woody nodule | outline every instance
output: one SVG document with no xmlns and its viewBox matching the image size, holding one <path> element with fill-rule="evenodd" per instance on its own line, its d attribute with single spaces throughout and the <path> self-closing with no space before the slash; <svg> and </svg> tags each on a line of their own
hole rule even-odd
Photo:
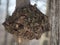
<svg viewBox="0 0 60 45">
<path fill-rule="evenodd" d="M 50 24 L 49 26 L 49 20 L 48 16 L 45 15 L 39 11 L 36 7 L 37 6 L 27 5 L 27 6 L 20 8 L 16 8 L 13 14 L 12 15 L 12 16 L 7 17 L 4 23 L 3 24 L 5 28 L 5 30 L 12 34 L 16 34 L 14 35 L 19 36 L 22 38 L 31 40 L 34 39 L 39 39 L 44 32 L 49 31 Z"/>
</svg>

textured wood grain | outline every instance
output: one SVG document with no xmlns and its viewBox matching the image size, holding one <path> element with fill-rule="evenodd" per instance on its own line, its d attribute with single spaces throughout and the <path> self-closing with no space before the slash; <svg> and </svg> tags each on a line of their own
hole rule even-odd
<svg viewBox="0 0 60 45">
<path fill-rule="evenodd" d="M 49 2 L 49 6 L 48 10 L 47 15 L 49 15 L 50 20 L 48 21 L 50 21 L 51 31 L 51 39 L 50 42 L 51 40 L 50 45 L 60 45 L 59 41 L 60 43 L 60 34 L 59 36 L 60 30 L 60 0 L 48 0 Z"/>
</svg>

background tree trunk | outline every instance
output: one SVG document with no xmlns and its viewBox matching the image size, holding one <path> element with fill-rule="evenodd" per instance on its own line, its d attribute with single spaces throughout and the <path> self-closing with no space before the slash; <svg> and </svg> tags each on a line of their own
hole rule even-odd
<svg viewBox="0 0 60 45">
<path fill-rule="evenodd" d="M 51 28 L 51 36 L 50 45 L 60 45 L 60 0 L 48 0 L 49 6 L 48 4 L 49 7 L 48 8 L 47 15 L 49 15 L 49 19 Z"/>
<path fill-rule="evenodd" d="M 0 6 L 1 4 L 1 0 L 0 1 Z"/>
<path fill-rule="evenodd" d="M 6 16 L 7 18 L 9 14 L 8 13 L 9 1 L 10 0 L 7 0 L 6 9 Z M 7 45 L 8 40 L 7 42 L 7 40 L 8 34 L 5 30 L 5 36 L 4 45 Z"/>
</svg>

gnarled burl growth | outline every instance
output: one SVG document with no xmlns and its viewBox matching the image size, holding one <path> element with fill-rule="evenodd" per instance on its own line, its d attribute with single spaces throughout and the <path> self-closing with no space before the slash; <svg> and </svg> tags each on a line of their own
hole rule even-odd
<svg viewBox="0 0 60 45">
<path fill-rule="evenodd" d="M 6 18 L 6 20 L 3 24 L 6 30 L 7 31 L 11 33 L 11 34 L 15 34 L 16 36 L 20 36 L 22 38 L 31 40 L 34 39 L 39 39 L 41 37 L 42 33 L 47 32 L 45 31 L 49 31 L 50 26 L 49 25 L 49 20 L 48 16 L 45 15 L 40 12 L 36 7 L 31 5 L 27 5 L 27 6 L 20 8 L 16 8 L 13 14 L 11 15 L 13 16 L 8 16 L 10 17 Z"/>
</svg>

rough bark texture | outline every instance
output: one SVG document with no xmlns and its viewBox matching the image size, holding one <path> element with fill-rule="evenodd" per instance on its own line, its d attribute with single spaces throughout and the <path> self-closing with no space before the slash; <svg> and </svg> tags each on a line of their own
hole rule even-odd
<svg viewBox="0 0 60 45">
<path fill-rule="evenodd" d="M 48 14 L 50 19 L 49 22 L 50 20 L 51 32 L 51 38 L 50 42 L 51 40 L 50 45 L 60 45 L 60 33 L 59 35 L 60 31 L 60 0 L 48 0 L 49 4 L 49 7 L 47 13 L 48 13 L 47 16 Z"/>
<path fill-rule="evenodd" d="M 12 15 L 13 16 L 8 17 L 4 23 L 2 24 L 5 26 L 6 30 L 7 31 L 13 34 L 15 34 L 22 37 L 22 38 L 31 40 L 34 39 L 39 39 L 41 37 L 42 33 L 49 31 L 49 25 L 48 16 L 45 15 L 40 12 L 36 7 L 31 5 L 27 5 L 27 7 L 19 8 L 16 9 Z M 7 29 L 7 27 L 8 27 L 8 28 Z"/>
<path fill-rule="evenodd" d="M 16 0 L 16 9 L 18 7 L 22 7 L 28 5 L 30 2 L 30 0 Z M 18 38 L 18 37 L 15 39 L 19 39 L 17 40 L 18 42 L 18 45 L 30 45 L 29 42 L 29 40 L 21 39 Z M 20 39 L 22 42 L 23 43 L 19 42 L 19 41 Z"/>
<path fill-rule="evenodd" d="M 16 4 L 17 6 L 16 7 L 21 7 L 26 5 L 30 3 L 28 2 L 29 0 L 20 0 L 20 1 L 17 0 L 19 2 Z M 20 2 L 21 1 L 21 2 Z M 26 2 L 25 2 L 26 1 Z M 43 16 L 44 16 L 44 15 Z M 41 17 L 41 16 L 40 16 Z"/>
</svg>

